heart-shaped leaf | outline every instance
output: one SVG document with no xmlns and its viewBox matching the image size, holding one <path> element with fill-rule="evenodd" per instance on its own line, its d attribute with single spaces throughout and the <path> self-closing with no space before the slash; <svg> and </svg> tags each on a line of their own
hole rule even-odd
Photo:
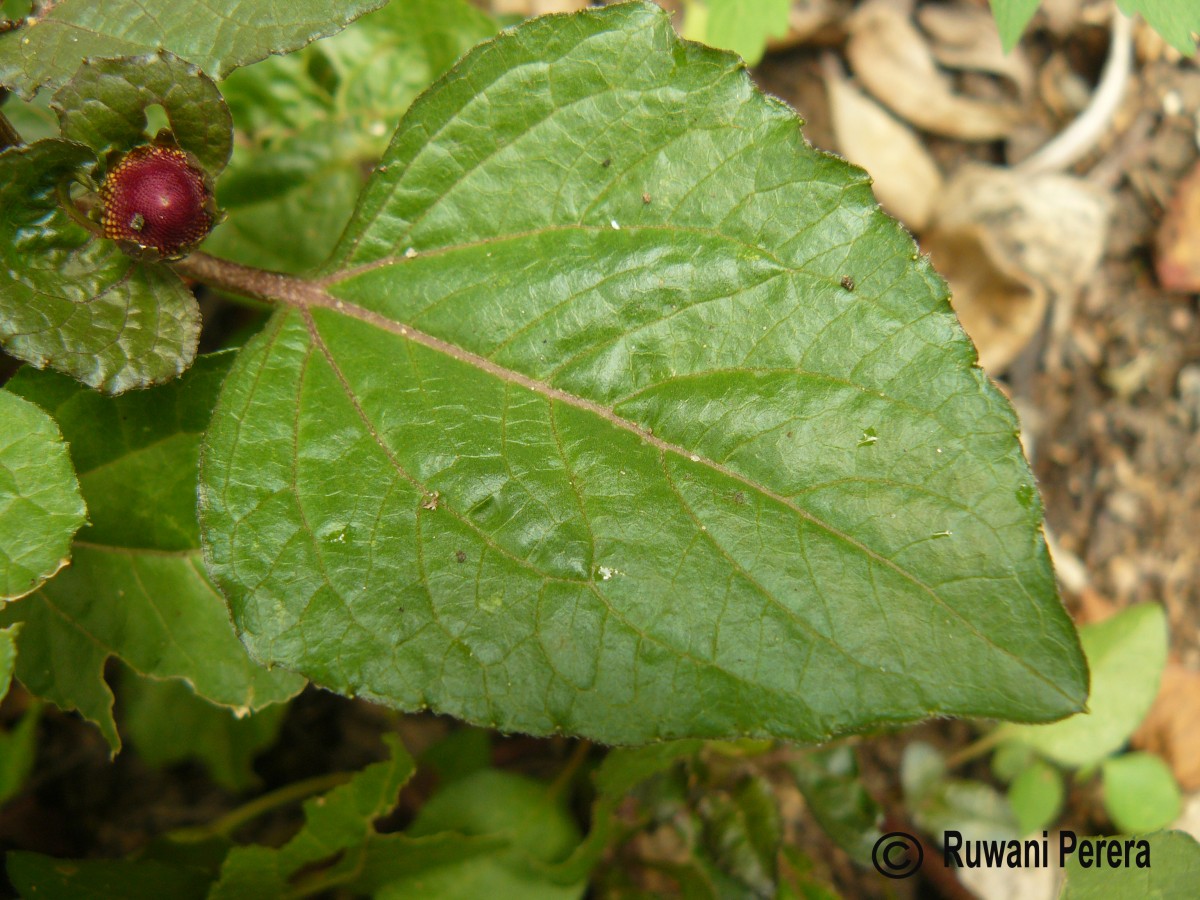
<svg viewBox="0 0 1200 900">
<path fill-rule="evenodd" d="M 578 733 L 616 744 L 680 736 L 770 735 L 805 740 L 943 713 L 1046 721 L 1081 707 L 1087 675 L 1073 628 L 1059 602 L 1040 530 L 1041 511 L 1010 407 L 981 372 L 947 302 L 946 290 L 903 230 L 877 209 L 865 173 L 806 145 L 791 110 L 757 92 L 733 56 L 678 41 L 663 11 L 646 4 L 625 4 L 532 21 L 476 49 L 410 108 L 319 283 L 277 279 L 272 289 L 287 305 L 244 351 L 226 383 L 205 447 L 200 500 L 207 557 L 252 655 L 299 670 L 329 688 L 410 709 L 427 707 L 507 730 Z"/>
</svg>

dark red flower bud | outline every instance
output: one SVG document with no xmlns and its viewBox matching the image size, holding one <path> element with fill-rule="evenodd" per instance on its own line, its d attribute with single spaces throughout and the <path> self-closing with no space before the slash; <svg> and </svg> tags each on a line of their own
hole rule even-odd
<svg viewBox="0 0 1200 900">
<path fill-rule="evenodd" d="M 208 234 L 218 219 L 209 180 L 184 151 L 155 145 L 145 145 L 133 149 L 110 168 L 100 189 L 104 235 L 110 239 L 130 243 L 168 259 L 181 257 L 196 247 Z"/>
</svg>

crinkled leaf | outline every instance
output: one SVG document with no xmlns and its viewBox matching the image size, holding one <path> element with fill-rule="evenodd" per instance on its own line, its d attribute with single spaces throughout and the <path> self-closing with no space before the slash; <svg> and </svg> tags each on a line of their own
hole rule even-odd
<svg viewBox="0 0 1200 900">
<path fill-rule="evenodd" d="M 1081 867 L 1077 852 L 1068 857 L 1065 873 L 1065 884 L 1059 900 L 1111 900 L 1115 898 L 1183 898 L 1193 896 L 1200 881 L 1200 845 L 1195 838 L 1183 831 L 1161 831 L 1155 833 L 1120 837 L 1122 845 L 1126 839 L 1147 840 L 1150 846 L 1150 866 L 1143 868 L 1132 865 L 1121 867 L 1095 864 L 1096 853 L 1091 867 Z"/>
<path fill-rule="evenodd" d="M 789 766 L 803 794 L 809 810 L 828 836 L 861 865 L 870 865 L 872 849 L 882 833 L 879 827 L 884 814 L 862 783 L 853 747 L 841 746 L 798 755 Z"/>
<path fill-rule="evenodd" d="M 732 56 L 678 41 L 663 11 L 639 3 L 532 21 L 478 48 L 411 107 L 319 284 L 290 286 L 290 303 L 238 358 L 207 439 L 200 497 L 210 568 L 230 600 L 236 624 L 255 657 L 298 669 L 325 686 L 408 709 L 429 707 L 479 723 L 535 733 L 574 732 L 612 743 L 676 736 L 772 735 L 804 740 L 942 713 L 1048 720 L 1080 708 L 1087 678 L 1076 635 L 1058 599 L 1040 530 L 1041 512 L 1010 407 L 978 368 L 938 280 L 900 227 L 877 210 L 865 174 L 804 144 L 794 113 L 758 93 Z"/>
<path fill-rule="evenodd" d="M 1169 767 L 1161 757 L 1151 753 L 1137 752 L 1124 754 L 1104 760 L 1101 768 L 1104 796 L 1104 806 L 1117 829 L 1122 833 L 1135 833 L 1152 831 L 1167 827 L 1178 818 L 1182 805 L 1180 789 Z"/>
<path fill-rule="evenodd" d="M 484 896 L 501 900 L 565 900 L 581 896 L 586 882 L 561 883 L 549 865 L 565 859 L 579 843 L 578 829 L 560 800 L 547 785 L 516 774 L 490 769 L 480 771 L 447 786 L 422 807 L 408 832 L 409 836 L 431 838 L 447 832 L 479 839 L 503 838 L 505 848 L 391 882 L 375 895 L 382 900 L 398 900 L 418 896 L 437 897 L 441 900 L 469 900 Z"/>
<path fill-rule="evenodd" d="M 241 900 L 246 897 L 269 897 L 296 894 L 303 896 L 338 887 L 344 891 L 373 892 L 390 880 L 439 868 L 482 853 L 492 852 L 505 842 L 448 835 L 414 839 L 406 834 L 378 834 L 372 822 L 392 809 L 400 789 L 415 770 L 411 759 L 394 735 L 384 735 L 392 757 L 356 773 L 348 783 L 304 803 L 305 827 L 280 849 L 260 846 L 237 847 L 230 851 L 222 867 L 220 879 L 209 895 L 210 900 Z M 438 896 L 424 891 L 418 896 Z"/>
<path fill-rule="evenodd" d="M 219 184 L 219 199 L 230 214 L 209 240 L 207 249 L 218 255 L 249 264 L 296 272 L 312 269 L 325 260 L 351 214 L 366 173 L 379 158 L 394 127 L 415 96 L 474 44 L 496 33 L 494 22 L 462 0 L 399 0 L 361 19 L 342 33 L 290 56 L 274 57 L 233 74 L 222 86 L 241 133 L 230 170 Z"/>
<path fill-rule="evenodd" d="M 1162 606 L 1148 603 L 1129 608 L 1105 621 L 1080 628 L 1080 635 L 1091 670 L 1092 686 L 1089 711 L 1045 726 L 1005 725 L 1000 730 L 1003 739 L 1022 742 L 1048 758 L 1066 766 L 1083 767 L 1099 762 L 1125 744 L 1148 712 L 1156 696 L 1168 649 L 1166 619 Z"/>
<path fill-rule="evenodd" d="M 112 695 L 102 676 L 105 660 L 114 654 L 144 676 L 185 679 L 203 698 L 244 711 L 286 700 L 302 687 L 303 679 L 291 673 L 263 669 L 250 660 L 231 629 L 223 599 L 205 575 L 200 557 L 194 502 L 199 441 L 233 354 L 204 357 L 184 378 L 155 390 L 112 398 L 90 392 L 60 376 L 23 369 L 7 387 L 55 414 L 65 434 L 93 520 L 75 543 L 73 565 L 33 595 L 5 610 L 0 620 L 25 622 L 19 644 L 17 675 L 30 691 L 67 709 L 76 709 L 99 726 L 115 751 L 121 745 L 111 713 Z"/>
<path fill-rule="evenodd" d="M 0 343 L 7 352 L 40 368 L 48 365 L 94 387 L 113 394 L 171 379 L 187 368 L 194 358 L 201 323 L 196 301 L 177 275 L 163 264 L 138 262 L 123 253 L 114 242 L 96 238 L 59 207 L 58 186 L 76 173 L 95 165 L 94 153 L 82 145 L 60 140 L 48 140 L 0 152 Z"/>
<path fill-rule="evenodd" d="M 238 793 L 254 786 L 259 781 L 252 768 L 254 757 L 276 740 L 286 707 L 280 704 L 269 706 L 253 714 L 237 715 L 233 710 L 213 704 L 198 696 L 186 683 L 176 680 L 158 681 L 126 673 L 120 688 L 123 714 L 121 731 L 143 760 L 154 766 L 164 766 L 190 759 L 198 760 L 206 766 L 214 781 Z"/>
<path fill-rule="evenodd" d="M 7 391 L 0 391 L 0 518 L 0 603 L 27 595 L 69 562 L 71 539 L 85 521 L 86 509 L 66 445 L 54 419 L 35 404 Z"/>
<path fill-rule="evenodd" d="M 0 38 L 0 84 L 28 98 L 40 87 L 62 85 L 86 58 L 133 56 L 164 49 L 193 64 L 218 80 L 228 75 L 234 68 L 258 61 L 273 53 L 293 52 L 318 38 L 336 33 L 357 17 L 384 4 L 385 0 L 223 0 L 219 7 L 205 0 L 58 0 L 32 21 Z"/>
<path fill-rule="evenodd" d="M 232 150 L 232 117 L 215 84 L 196 67 L 163 51 L 142 56 L 86 60 L 66 85 L 56 93 L 54 101 L 63 137 L 89 146 L 102 156 L 113 150 L 123 151 L 148 140 L 146 108 L 158 104 L 165 111 L 172 133 L 180 148 L 193 154 L 211 177 L 223 171 Z"/>
</svg>

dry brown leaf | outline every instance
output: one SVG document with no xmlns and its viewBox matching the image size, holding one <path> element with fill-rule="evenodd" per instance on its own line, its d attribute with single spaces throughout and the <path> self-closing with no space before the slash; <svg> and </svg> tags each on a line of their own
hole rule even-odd
<svg viewBox="0 0 1200 900">
<path fill-rule="evenodd" d="M 1050 298 L 1071 297 L 1089 281 L 1102 256 L 1107 225 L 1109 200 L 1104 193 L 1077 178 L 1055 174 L 1029 175 L 978 165 L 961 168 L 941 196 L 931 231 L 922 238 L 922 245 L 951 286 L 954 308 L 979 351 L 981 365 L 994 375 L 1003 371 L 1041 327 Z"/>
<path fill-rule="evenodd" d="M 1185 178 L 1178 182 L 1157 235 L 1156 271 L 1160 285 L 1167 291 L 1200 292 L 1200 163 L 1198 163 Z"/>
<path fill-rule="evenodd" d="M 939 70 L 926 40 L 911 20 L 911 0 L 870 0 L 849 19 L 851 34 L 847 47 L 847 56 L 860 83 L 882 102 L 910 123 L 936 133 L 964 140 L 994 140 L 1006 136 L 1022 116 L 1016 103 L 975 99 L 956 93 L 949 77 Z"/>
<path fill-rule="evenodd" d="M 931 50 L 936 61 L 947 68 L 986 72 L 1007 79 L 1015 86 L 1019 97 L 1024 98 L 1029 96 L 1034 80 L 1033 70 L 1025 54 L 1019 46 L 1009 53 L 1004 52 L 994 18 L 989 10 L 975 6 L 953 5 L 928 5 L 921 8 L 918 14 L 919 23 L 932 39 Z"/>
<path fill-rule="evenodd" d="M 1133 746 L 1162 756 L 1167 762 L 1180 785 L 1186 792 L 1200 788 L 1200 673 L 1173 661 L 1164 670 L 1158 695 L 1149 713 L 1132 739 Z"/>
<path fill-rule="evenodd" d="M 847 81 L 839 63 L 830 54 L 822 60 L 822 69 L 827 87 L 832 121 L 840 151 L 847 160 L 866 169 L 871 174 L 875 194 L 882 207 L 913 230 L 922 231 L 929 221 L 943 182 L 940 172 L 921 142 L 909 127 L 895 118 L 881 106 L 860 92 Z"/>
</svg>

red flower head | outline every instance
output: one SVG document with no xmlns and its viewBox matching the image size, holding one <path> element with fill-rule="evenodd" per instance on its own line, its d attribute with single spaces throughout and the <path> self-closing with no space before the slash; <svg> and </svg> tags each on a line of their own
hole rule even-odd
<svg viewBox="0 0 1200 900">
<path fill-rule="evenodd" d="M 217 216 L 211 188 L 207 176 L 183 151 L 155 145 L 145 145 L 133 149 L 110 168 L 100 189 L 103 204 L 102 221 L 105 236 L 114 240 L 131 243 L 167 259 L 179 258 L 194 249 L 208 234 L 216 223 Z"/>
</svg>

